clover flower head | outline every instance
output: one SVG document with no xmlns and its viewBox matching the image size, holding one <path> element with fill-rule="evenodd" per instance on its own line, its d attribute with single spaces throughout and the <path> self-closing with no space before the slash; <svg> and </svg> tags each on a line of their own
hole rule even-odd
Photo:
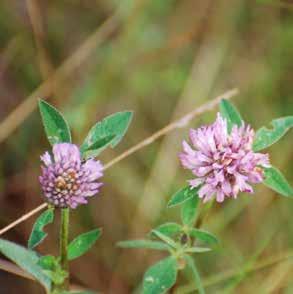
<svg viewBox="0 0 293 294">
<path fill-rule="evenodd" d="M 226 197 L 237 198 L 238 192 L 244 192 L 253 193 L 253 189 L 250 184 L 259 183 L 264 180 L 263 167 L 269 167 L 269 159 L 268 154 L 257 153 L 253 151 L 252 146 L 254 136 L 254 132 L 249 125 L 243 124 L 239 127 L 235 125 L 232 128 L 231 133 L 228 133 L 227 126 L 227 121 L 218 113 L 216 121 L 210 125 L 201 127 L 197 129 L 191 129 L 189 134 L 191 145 L 183 140 L 183 152 L 179 154 L 180 161 L 184 168 L 190 169 L 196 178 L 189 181 L 190 186 L 199 188 L 198 194 L 205 202 L 213 198 L 215 194 L 217 202 L 223 202 Z"/>
<path fill-rule="evenodd" d="M 103 184 L 97 181 L 103 174 L 103 167 L 100 161 L 89 159 L 85 161 L 82 161 L 80 150 L 76 145 L 68 143 L 58 143 L 53 146 L 52 155 L 46 152 L 41 156 L 41 159 L 44 164 L 42 167 L 42 173 L 39 178 L 44 195 L 47 201 L 57 207 L 64 208 L 68 207 L 72 208 L 76 208 L 78 205 L 87 203 L 87 198 L 98 193 L 100 188 Z"/>
</svg>

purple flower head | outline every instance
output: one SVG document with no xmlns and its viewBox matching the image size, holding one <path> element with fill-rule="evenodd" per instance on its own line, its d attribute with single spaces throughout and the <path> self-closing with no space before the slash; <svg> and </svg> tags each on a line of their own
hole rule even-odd
<svg viewBox="0 0 293 294">
<path fill-rule="evenodd" d="M 97 181 L 103 174 L 103 167 L 100 161 L 90 159 L 83 162 L 81 158 L 80 150 L 76 145 L 68 143 L 60 143 L 53 146 L 53 157 L 47 151 L 40 157 L 44 164 L 42 167 L 42 174 L 39 178 L 43 192 L 48 202 L 57 207 L 65 208 L 66 207 L 76 208 L 78 205 L 87 203 L 87 198 L 98 193 L 102 183 Z"/>
<path fill-rule="evenodd" d="M 190 129 L 190 135 L 191 147 L 187 142 L 183 141 L 183 152 L 178 155 L 184 168 L 190 169 L 196 178 L 189 181 L 190 186 L 194 188 L 199 187 L 198 193 L 200 198 L 203 198 L 204 202 L 209 201 L 215 194 L 217 202 L 223 202 L 226 196 L 236 198 L 239 192 L 243 192 L 254 193 L 250 183 L 259 183 L 263 181 L 263 167 L 269 167 L 269 159 L 268 154 L 257 153 L 253 152 L 252 147 L 254 132 L 249 126 L 243 123 L 241 127 L 234 125 L 230 134 L 227 132 L 227 122 L 218 113 L 217 120 L 211 125 L 202 127 L 196 130 Z"/>
</svg>

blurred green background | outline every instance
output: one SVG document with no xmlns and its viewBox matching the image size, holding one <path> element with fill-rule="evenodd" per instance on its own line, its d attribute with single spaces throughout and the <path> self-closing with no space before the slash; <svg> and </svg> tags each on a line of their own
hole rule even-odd
<svg viewBox="0 0 293 294">
<path fill-rule="evenodd" d="M 241 93 L 233 99 L 245 119 L 256 128 L 266 124 L 273 118 L 292 114 L 293 104 L 292 94 L 293 88 L 292 62 L 293 44 L 293 1 L 265 0 L 73 0 L 47 1 L 41 0 L 0 0 L 0 7 L 0 152 L 0 225 L 3 226 L 43 202 L 38 181 L 40 166 L 39 155 L 49 148 L 36 107 L 37 97 L 43 97 L 63 111 L 73 130 L 75 142 L 80 143 L 93 123 L 107 115 L 120 110 L 133 110 L 136 115 L 124 141 L 117 148 L 102 153 L 101 160 L 105 163 L 174 119 L 231 88 L 238 87 Z M 71 264 L 72 282 L 100 293 L 122 294 L 135 292 L 147 267 L 163 255 L 157 252 L 138 250 L 123 250 L 114 246 L 117 241 L 144 236 L 150 228 L 165 221 L 179 220 L 179 212 L 175 209 L 165 210 L 167 200 L 172 193 L 183 185 L 191 175 L 180 167 L 177 156 L 182 139 L 187 137 L 188 127 L 173 132 L 107 170 L 104 178 L 105 184 L 100 195 L 90 200 L 90 204 L 72 212 L 71 237 L 95 227 L 103 227 L 103 235 L 91 251 Z M 221 239 L 221 249 L 198 256 L 197 262 L 208 293 L 293 293 L 292 247 L 293 243 L 292 201 L 282 197 L 260 185 L 253 196 L 243 195 L 236 201 L 231 200 L 213 206 L 203 226 Z M 292 132 L 270 149 L 271 162 L 282 170 L 291 183 L 293 178 Z M 42 289 L 33 282 L 0 270 L 0 293 L 42 293 Z M 26 244 L 35 216 L 7 233 L 4 237 L 22 244 Z M 48 227 L 49 237 L 39 248 L 41 253 L 57 254 L 58 247 L 57 220 L 55 226 Z M 172 293 L 196 293 L 187 275 L 181 273 Z M 192 127 L 214 121 L 216 109 L 193 120 Z"/>
</svg>

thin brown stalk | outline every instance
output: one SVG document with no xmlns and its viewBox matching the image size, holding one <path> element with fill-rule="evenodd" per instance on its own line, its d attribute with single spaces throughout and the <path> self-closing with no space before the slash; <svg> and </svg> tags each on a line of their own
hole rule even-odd
<svg viewBox="0 0 293 294">
<path fill-rule="evenodd" d="M 104 166 L 104 170 L 108 168 L 142 148 L 152 143 L 159 138 L 166 134 L 175 129 L 182 128 L 188 125 L 191 120 L 205 112 L 213 109 L 219 103 L 221 99 L 229 99 L 234 96 L 238 94 L 238 89 L 232 89 L 217 97 L 209 102 L 206 103 L 188 113 L 179 119 L 172 122 L 149 137 L 136 145 L 127 150 L 112 160 Z"/>
<path fill-rule="evenodd" d="M 29 212 L 25 214 L 19 218 L 2 229 L 0 231 L 0 235 L 1 235 L 8 231 L 17 225 L 23 222 L 28 219 L 35 214 L 44 209 L 49 205 L 46 203 L 44 203 Z"/>
<path fill-rule="evenodd" d="M 149 137 L 140 142 L 124 152 L 106 164 L 105 163 L 104 170 L 109 168 L 132 154 L 141 149 L 149 145 L 159 138 L 176 129 L 185 127 L 189 124 L 191 120 L 207 111 L 211 110 L 223 99 L 229 99 L 237 94 L 238 94 L 238 89 L 229 90 L 221 95 L 210 101 L 193 110 L 182 117 L 172 122 Z M 25 214 L 7 226 L 0 230 L 0 235 L 8 231 L 17 225 L 25 221 L 38 212 L 44 209 L 48 206 L 46 202 L 31 211 Z"/>
</svg>

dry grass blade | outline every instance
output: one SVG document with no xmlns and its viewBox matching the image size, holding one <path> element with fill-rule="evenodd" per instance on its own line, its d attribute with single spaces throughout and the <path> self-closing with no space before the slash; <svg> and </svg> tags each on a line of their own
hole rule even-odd
<svg viewBox="0 0 293 294">
<path fill-rule="evenodd" d="M 256 271 L 261 270 L 267 267 L 275 265 L 275 264 L 290 260 L 293 256 L 293 252 L 292 251 L 289 251 L 282 253 L 265 259 L 258 262 L 254 265 L 254 267 L 247 269 L 247 273 L 252 273 Z M 204 287 L 208 287 L 224 281 L 231 278 L 235 276 L 235 274 L 239 271 L 240 266 L 238 269 L 236 268 L 225 271 L 218 274 L 213 275 L 210 277 L 206 278 L 203 282 Z M 193 292 L 197 289 L 194 285 L 194 284 L 190 284 L 185 286 L 180 287 L 176 290 L 175 294 L 179 294 L 195 293 Z"/>
<path fill-rule="evenodd" d="M 139 150 L 150 144 L 162 136 L 178 128 L 184 127 L 188 125 L 192 119 L 198 116 L 203 113 L 212 109 L 219 103 L 221 99 L 226 98 L 224 99 L 229 99 L 237 94 L 238 94 L 238 89 L 233 89 L 226 92 L 212 100 L 193 110 L 185 115 L 179 119 L 172 122 L 149 137 L 140 142 L 106 164 L 105 163 L 104 170 L 105 170 Z M 48 203 L 44 203 L 36 208 L 25 214 L 7 226 L 0 230 L 0 235 L 8 231 L 17 225 L 23 222 L 38 212 L 46 208 Z"/>
<path fill-rule="evenodd" d="M 50 95 L 53 88 L 67 76 L 74 71 L 77 67 L 81 65 L 88 56 L 118 28 L 119 23 L 118 14 L 114 14 L 101 25 L 68 59 L 67 58 L 60 67 L 25 100 L 21 103 L 0 123 L 0 143 L 4 141 L 34 110 L 37 105 L 37 99 L 41 97 L 45 97 Z"/>
</svg>

